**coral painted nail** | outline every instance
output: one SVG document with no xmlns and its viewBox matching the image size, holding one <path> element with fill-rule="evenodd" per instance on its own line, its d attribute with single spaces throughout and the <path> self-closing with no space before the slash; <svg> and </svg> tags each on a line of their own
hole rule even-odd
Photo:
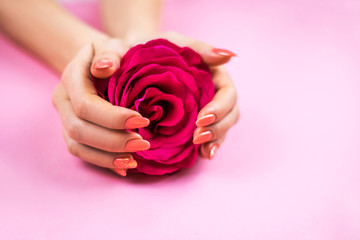
<svg viewBox="0 0 360 240">
<path fill-rule="evenodd" d="M 138 128 L 142 128 L 148 126 L 150 122 L 149 119 L 142 117 L 132 117 L 128 119 L 127 120 L 125 124 L 126 128 L 131 129 Z"/>
<path fill-rule="evenodd" d="M 217 54 L 222 56 L 229 57 L 235 57 L 238 56 L 234 53 L 228 50 L 224 49 L 217 48 L 213 48 L 212 51 Z"/>
<path fill-rule="evenodd" d="M 128 174 L 127 173 L 126 170 L 122 169 L 113 169 L 116 173 L 124 177 Z"/>
<path fill-rule="evenodd" d="M 202 127 L 207 126 L 215 122 L 216 118 L 217 117 L 213 114 L 208 114 L 200 118 L 196 121 L 196 125 L 199 127 Z"/>
<path fill-rule="evenodd" d="M 111 60 L 107 59 L 100 59 L 94 64 L 94 68 L 100 70 L 98 69 L 103 69 L 112 67 L 113 66 L 113 62 Z"/>
<path fill-rule="evenodd" d="M 193 143 L 196 144 L 200 144 L 210 141 L 212 139 L 213 135 L 211 131 L 206 131 L 199 134 L 199 135 L 194 138 Z"/>
<path fill-rule="evenodd" d="M 218 145 L 216 144 L 212 146 L 210 150 L 209 157 L 210 160 L 213 158 L 218 148 Z"/>
<path fill-rule="evenodd" d="M 113 165 L 116 167 L 126 169 L 132 168 L 136 168 L 137 166 L 137 162 L 135 160 L 128 158 L 118 158 L 113 161 Z"/>
<path fill-rule="evenodd" d="M 139 139 L 133 139 L 128 141 L 125 146 L 125 150 L 129 151 L 130 152 L 141 151 L 146 150 L 150 148 L 150 143 L 148 141 Z"/>
</svg>

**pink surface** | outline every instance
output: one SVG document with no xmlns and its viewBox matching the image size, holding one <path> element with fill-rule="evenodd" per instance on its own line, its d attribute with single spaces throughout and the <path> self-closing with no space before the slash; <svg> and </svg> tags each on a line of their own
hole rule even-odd
<svg viewBox="0 0 360 240">
<path fill-rule="evenodd" d="M 159 177 L 133 176 L 122 178 L 110 172 L 87 165 L 68 154 L 61 133 L 61 123 L 50 101 L 52 90 L 60 79 L 2 37 L 0 41 L 0 66 L 1 71 L 0 92 L 0 169 L 1 173 L 0 192 L 0 239 L 215 239 L 327 239 L 360 239 L 360 31 L 360 3 L 354 0 L 304 1 L 249 1 L 189 1 L 170 1 L 166 3 L 164 29 L 173 29 L 206 41 L 216 46 L 230 49 L 240 55 L 227 66 L 238 88 L 242 119 L 229 133 L 227 139 L 212 161 L 201 160 L 191 169 L 172 176 Z M 97 22 L 92 16 L 97 7 L 91 4 L 69 5 L 71 10 L 90 22 Z"/>
</svg>

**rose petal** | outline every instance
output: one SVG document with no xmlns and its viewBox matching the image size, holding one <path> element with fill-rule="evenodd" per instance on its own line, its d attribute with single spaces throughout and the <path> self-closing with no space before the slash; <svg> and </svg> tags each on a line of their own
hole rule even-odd
<svg viewBox="0 0 360 240">
<path fill-rule="evenodd" d="M 177 163 L 176 166 L 182 168 L 188 168 L 192 167 L 195 163 L 198 157 L 198 150 L 200 146 L 201 145 L 193 145 L 188 148 L 191 148 L 191 151 L 186 158 L 183 159 L 183 161 Z"/>
<path fill-rule="evenodd" d="M 150 159 L 159 163 L 166 164 L 173 164 L 178 163 L 182 161 L 189 156 L 193 149 L 194 145 L 190 142 L 187 143 L 187 144 L 175 147 L 169 148 L 162 147 L 160 148 L 147 150 L 145 151 L 137 152 L 138 155 L 143 157 L 145 159 Z"/>
<path fill-rule="evenodd" d="M 165 115 L 163 119 L 158 123 L 158 126 L 174 126 L 180 122 L 184 115 L 183 103 L 182 100 L 173 95 L 169 94 L 161 94 L 163 95 L 159 95 L 153 99 L 150 103 L 150 105 L 152 104 L 156 104 L 162 102 L 166 104 L 166 109 L 167 115 Z"/>
<path fill-rule="evenodd" d="M 196 161 L 200 145 L 193 145 L 192 136 L 196 127 L 195 123 L 198 111 L 213 98 L 215 91 L 208 66 L 203 63 L 199 54 L 187 47 L 182 48 L 164 39 L 158 39 L 138 45 L 130 49 L 121 60 L 121 67 L 108 79 L 100 80 L 94 79 L 94 84 L 100 96 L 108 100 L 113 104 L 135 110 L 151 120 L 148 127 L 128 130 L 138 133 L 152 145 L 150 150 L 132 153 L 138 164 L 137 168 L 127 170 L 131 172 L 141 172 L 153 175 L 161 175 L 178 171 L 182 168 L 191 167 Z"/>
<path fill-rule="evenodd" d="M 139 64 L 146 64 L 146 60 L 147 61 L 151 60 L 151 62 L 155 62 L 161 60 L 161 59 L 165 59 L 169 57 L 175 57 L 180 59 L 178 53 L 170 48 L 169 48 L 165 46 L 155 46 L 151 48 L 146 48 L 140 49 L 133 55 L 128 65 L 132 67 L 132 68 L 138 65 Z"/>
<path fill-rule="evenodd" d="M 109 82 L 109 78 L 105 79 L 101 79 L 93 77 L 92 78 L 93 82 L 95 89 L 96 87 L 97 92 L 102 98 L 107 100 L 105 96 L 107 91 Z"/>
<path fill-rule="evenodd" d="M 179 53 L 180 51 L 181 53 L 182 48 L 169 41 L 166 39 L 159 38 L 159 39 L 152 40 L 147 42 L 144 46 L 144 47 L 148 48 L 161 45 L 161 46 L 165 46 Z"/>
<path fill-rule="evenodd" d="M 191 112 L 189 118 L 185 121 L 184 121 L 176 127 L 162 128 L 158 130 L 158 134 L 166 135 L 168 137 L 166 143 L 165 141 L 164 146 L 172 146 L 175 144 L 183 144 L 188 141 L 191 138 L 196 127 L 195 122 L 196 122 L 197 112 Z M 173 133 L 171 134 L 168 133 Z"/>
<path fill-rule="evenodd" d="M 126 171 L 131 172 L 140 172 L 151 175 L 162 175 L 175 172 L 181 169 L 178 167 L 174 165 L 167 165 L 156 162 L 151 160 L 145 159 L 140 156 L 136 153 L 133 153 L 133 157 L 137 160 L 137 168 L 135 169 L 129 169 Z"/>
<path fill-rule="evenodd" d="M 183 98 L 185 94 L 185 85 L 180 82 L 176 79 L 175 75 L 171 72 L 162 72 L 157 74 L 158 71 L 152 67 L 151 68 L 156 74 L 146 76 L 146 77 L 136 79 L 136 84 L 130 88 L 132 89 L 128 91 L 124 94 L 124 97 L 121 101 L 120 106 L 127 106 L 132 105 L 135 98 L 142 94 L 143 91 L 148 87 L 156 86 L 160 90 L 165 93 L 172 93 L 178 97 Z M 145 72 L 149 69 L 145 69 L 143 71 Z M 129 89 L 128 85 L 125 87 Z"/>
</svg>

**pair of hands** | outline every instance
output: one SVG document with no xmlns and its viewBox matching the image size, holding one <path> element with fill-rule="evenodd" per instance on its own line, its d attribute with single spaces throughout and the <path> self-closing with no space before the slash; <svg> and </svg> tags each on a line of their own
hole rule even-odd
<svg viewBox="0 0 360 240">
<path fill-rule="evenodd" d="M 91 74 L 97 78 L 106 78 L 112 75 L 120 66 L 121 57 L 134 45 L 145 42 L 151 39 L 146 39 L 130 44 L 120 40 L 111 38 L 85 45 L 67 66 L 62 75 L 61 81 L 56 88 L 53 95 L 53 103 L 59 113 L 63 126 L 63 134 L 70 153 L 90 163 L 101 167 L 110 168 L 120 175 L 126 176 L 126 170 L 130 168 L 136 168 L 136 162 L 132 157 L 131 152 L 140 151 L 150 148 L 150 144 L 137 133 L 127 131 L 125 129 L 146 127 L 149 123 L 147 119 L 142 117 L 138 112 L 114 105 L 99 97 L 91 79 Z M 204 62 L 210 66 L 215 87 L 216 93 L 212 101 L 205 106 L 198 114 L 197 127 L 194 133 L 194 143 L 201 144 L 200 153 L 201 157 L 212 158 L 218 148 L 224 140 L 227 130 L 236 123 L 239 117 L 239 110 L 236 105 L 237 95 L 232 80 L 222 65 L 236 55 L 226 50 L 214 48 L 207 44 L 176 33 L 171 32 L 159 35 L 152 38 L 164 38 L 180 46 L 188 46 L 200 54 Z"/>
</svg>

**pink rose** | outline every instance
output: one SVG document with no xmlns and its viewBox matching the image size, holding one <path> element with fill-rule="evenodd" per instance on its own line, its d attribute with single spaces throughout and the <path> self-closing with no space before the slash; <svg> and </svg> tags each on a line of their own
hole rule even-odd
<svg viewBox="0 0 360 240">
<path fill-rule="evenodd" d="M 140 172 L 152 175 L 162 175 L 168 173 L 172 173 L 181 169 L 192 167 L 198 156 L 198 149 L 200 145 L 193 144 L 192 139 L 198 112 L 213 98 L 215 91 L 210 72 L 209 67 L 203 63 L 199 54 L 187 47 L 182 48 L 164 39 L 157 39 L 136 46 L 130 49 L 122 59 L 120 68 L 108 79 L 94 79 L 94 84 L 100 96 L 116 105 L 136 110 L 143 116 L 149 119 L 151 124 L 147 127 L 135 130 L 146 140 L 150 142 L 151 147 L 149 150 L 132 153 L 138 164 L 136 169 L 129 169 L 128 172 Z"/>
</svg>

